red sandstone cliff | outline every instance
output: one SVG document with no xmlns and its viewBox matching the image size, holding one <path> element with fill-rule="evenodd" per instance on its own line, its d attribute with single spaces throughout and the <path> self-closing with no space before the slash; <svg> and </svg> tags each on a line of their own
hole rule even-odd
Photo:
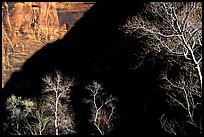
<svg viewBox="0 0 204 137">
<path fill-rule="evenodd" d="M 63 37 L 64 35 L 74 24 L 94 3 L 74 2 L 2 2 L 2 47 L 2 88 L 5 83 L 9 78 L 13 72 L 19 70 L 23 63 L 45 44 L 56 40 Z"/>
</svg>

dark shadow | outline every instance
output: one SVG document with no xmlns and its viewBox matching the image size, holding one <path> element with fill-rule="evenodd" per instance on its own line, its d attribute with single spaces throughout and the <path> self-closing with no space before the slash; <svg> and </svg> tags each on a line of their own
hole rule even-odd
<svg viewBox="0 0 204 137">
<path fill-rule="evenodd" d="M 119 3 L 115 4 L 98 2 L 74 25 L 74 26 L 65 36 L 64 38 L 53 43 L 48 44 L 37 52 L 25 62 L 22 68 L 19 72 L 15 72 L 5 86 L 3 90 L 3 98 L 4 100 L 12 94 L 30 98 L 40 96 L 41 90 L 41 79 L 43 75 L 54 72 L 54 70 L 59 70 L 70 77 L 74 77 L 77 83 L 73 88 L 72 98 L 74 111 L 76 115 L 76 121 L 77 130 L 79 135 L 90 135 L 93 129 L 88 121 L 90 115 L 87 107 L 83 102 L 84 97 L 87 93 L 84 88 L 88 84 L 94 80 L 101 82 L 106 90 L 115 96 L 119 98 L 118 113 L 120 116 L 116 129 L 111 133 L 114 135 L 136 135 L 140 134 L 145 135 L 150 133 L 160 135 L 160 128 L 158 124 L 158 115 L 162 106 L 158 96 L 155 91 L 155 75 L 152 68 L 148 64 L 140 69 L 129 69 L 130 65 L 134 63 L 132 56 L 134 49 L 142 45 L 139 42 L 131 40 L 125 36 L 122 32 L 118 30 L 118 25 L 122 24 L 128 16 L 132 16 L 144 7 L 143 3 Z M 144 112 L 144 102 L 147 101 L 148 107 Z"/>
</svg>

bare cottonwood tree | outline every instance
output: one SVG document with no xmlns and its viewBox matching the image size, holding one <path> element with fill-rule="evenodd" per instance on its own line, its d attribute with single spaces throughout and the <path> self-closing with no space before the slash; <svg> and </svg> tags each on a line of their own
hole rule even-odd
<svg viewBox="0 0 204 137">
<path fill-rule="evenodd" d="M 55 126 L 54 127 L 55 131 L 55 135 L 64 134 L 71 134 L 75 133 L 75 131 L 74 126 L 75 128 L 74 121 L 74 114 L 71 106 L 70 97 L 71 89 L 70 89 L 74 84 L 74 79 L 68 78 L 67 77 L 62 75 L 61 72 L 57 71 L 56 70 L 56 74 L 52 75 L 47 74 L 43 79 L 42 77 L 43 83 L 44 81 L 43 88 L 43 93 L 47 99 L 46 104 L 49 109 L 53 115 L 54 116 L 50 124 Z"/>
<path fill-rule="evenodd" d="M 188 117 L 187 124 L 188 122 L 192 125 L 202 130 L 201 120 L 201 116 L 198 112 L 202 113 L 201 112 L 202 102 L 201 98 L 202 90 L 202 72 L 201 74 L 202 66 L 202 2 L 151 2 L 146 4 L 146 8 L 136 15 L 132 17 L 130 17 L 127 21 L 121 28 L 126 34 L 130 34 L 134 36 L 139 39 L 143 39 L 143 41 L 149 49 L 154 50 L 158 53 L 161 52 L 165 52 L 165 56 L 172 56 L 177 57 L 177 60 L 167 60 L 167 62 L 179 62 L 179 58 L 183 57 L 183 61 L 188 64 L 181 63 L 178 65 L 184 70 L 185 74 L 179 76 L 178 80 L 171 80 L 171 79 L 167 72 L 162 72 L 161 80 L 166 82 L 161 85 L 166 90 L 166 94 L 168 97 L 168 102 L 173 106 L 181 106 L 187 114 L 183 117 Z M 171 130 L 171 133 L 176 134 L 173 130 Z M 174 129 L 172 127 L 167 129 Z M 198 111 L 196 114 L 195 111 Z M 164 126 L 164 122 L 162 125 Z"/>
<path fill-rule="evenodd" d="M 196 77 L 196 72 L 195 68 L 191 67 L 188 66 L 193 64 L 187 61 L 186 61 L 184 65 L 183 66 L 185 74 L 180 76 L 176 79 L 172 79 L 168 76 L 167 72 L 163 72 L 161 75 L 161 85 L 160 85 L 165 91 L 167 96 L 167 100 L 170 106 L 179 108 L 185 112 L 185 114 L 181 118 L 186 120 L 182 122 L 179 122 L 179 119 L 174 119 L 167 116 L 169 114 L 164 114 L 161 118 L 161 123 L 162 127 L 170 127 L 168 128 L 164 128 L 167 132 L 175 134 L 175 135 L 180 133 L 182 134 L 186 134 L 184 129 L 181 128 L 183 128 L 188 125 L 190 125 L 198 129 L 202 132 L 202 127 L 201 123 L 202 117 L 201 109 L 202 105 L 202 94 L 200 90 L 199 82 L 200 82 L 197 76 Z M 171 128 L 171 132 L 167 130 Z M 181 131 L 178 131 L 178 129 L 182 129 Z"/>
<path fill-rule="evenodd" d="M 113 95 L 104 95 L 106 94 L 103 90 L 102 85 L 98 83 L 95 81 L 93 81 L 91 85 L 86 86 L 86 89 L 90 91 L 90 98 L 88 99 L 86 99 L 86 103 L 90 104 L 91 108 L 91 113 L 92 115 L 90 121 L 96 128 L 101 135 L 105 135 L 110 133 L 114 128 L 114 121 L 117 117 L 116 111 L 116 107 L 115 103 L 118 99 L 117 98 L 112 96 Z"/>
<path fill-rule="evenodd" d="M 74 83 L 74 79 L 70 79 L 64 76 L 58 71 L 56 71 L 56 74 L 50 75 L 46 74 L 44 78 L 42 78 L 43 82 L 43 93 L 42 98 L 38 99 L 24 99 L 21 97 L 17 97 L 13 95 L 7 99 L 5 106 L 8 115 L 5 122 L 4 120 L 4 132 L 11 132 L 8 134 L 17 135 L 46 135 L 51 134 L 60 135 L 75 134 L 74 114 L 72 110 L 70 99 L 71 87 Z"/>
<path fill-rule="evenodd" d="M 41 100 L 43 101 L 35 101 L 35 104 L 34 111 L 32 111 L 31 116 L 35 119 L 34 121 L 36 122 L 27 122 L 27 127 L 33 136 L 34 135 L 45 135 L 47 134 L 46 131 L 49 127 L 49 123 L 52 119 L 52 117 L 49 112 L 50 112 L 50 111 L 45 101 Z"/>
<path fill-rule="evenodd" d="M 44 98 L 40 100 L 36 101 L 29 99 L 22 99 L 21 97 L 17 97 L 13 95 L 7 99 L 6 104 L 6 111 L 8 114 L 6 120 L 5 122 L 4 120 L 4 131 L 9 134 L 14 135 L 47 135 L 55 133 L 55 128 L 53 128 L 54 122 L 53 122 L 54 117 L 54 113 L 47 101 Z M 60 109 L 57 110 L 62 111 L 60 112 L 58 117 L 60 117 L 59 122 L 59 127 L 61 131 L 61 134 L 71 134 L 69 133 L 74 131 L 70 129 L 69 129 L 67 125 L 73 125 L 73 119 L 70 119 L 70 116 L 67 116 L 67 112 L 65 106 L 66 108 L 65 104 L 64 106 L 59 105 Z"/>
</svg>

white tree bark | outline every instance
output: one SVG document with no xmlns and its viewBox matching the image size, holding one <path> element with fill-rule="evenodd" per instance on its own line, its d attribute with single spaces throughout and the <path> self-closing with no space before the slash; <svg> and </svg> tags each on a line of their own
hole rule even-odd
<svg viewBox="0 0 204 137">
<path fill-rule="evenodd" d="M 110 133 L 114 128 L 114 124 L 113 120 L 117 117 L 116 114 L 116 109 L 114 102 L 118 101 L 117 100 L 117 98 L 116 98 L 111 95 L 105 98 L 104 98 L 103 94 L 105 94 L 106 93 L 102 93 L 103 88 L 102 88 L 101 84 L 100 84 L 95 81 L 94 80 L 92 84 L 87 86 L 86 89 L 90 91 L 90 99 L 86 100 L 86 103 L 88 103 L 92 106 L 91 110 L 92 116 L 90 121 L 91 121 L 98 131 L 99 131 L 100 135 L 106 135 Z"/>
<path fill-rule="evenodd" d="M 167 26 L 162 26 L 164 30 L 156 26 L 150 22 L 146 18 L 141 16 L 142 15 L 137 15 L 128 20 L 127 20 L 126 24 L 122 26 L 126 33 L 133 33 L 138 31 L 142 31 L 138 37 L 147 36 L 152 36 L 157 42 L 153 43 L 159 50 L 160 52 L 161 47 L 165 47 L 171 53 L 175 55 L 179 55 L 183 54 L 184 55 L 186 59 L 190 59 L 196 65 L 196 69 L 197 69 L 200 82 L 200 86 L 202 91 L 202 78 L 201 67 L 202 55 L 201 57 L 195 53 L 195 49 L 199 47 L 202 47 L 202 19 L 201 15 L 195 15 L 197 11 L 201 6 L 200 3 L 192 2 L 194 3 L 189 3 L 189 8 L 183 9 L 185 10 L 180 13 L 185 17 L 182 17 L 176 12 L 177 8 L 176 3 L 168 2 L 160 2 L 162 3 L 153 2 L 149 8 L 148 10 L 152 11 L 153 12 L 158 16 L 162 18 Z M 180 51 L 179 52 L 178 47 L 180 43 L 183 49 L 184 50 Z M 176 39 L 177 48 L 173 47 L 176 45 L 171 41 L 175 39 Z M 164 31 L 165 29 L 169 29 L 169 31 Z M 195 17 L 198 20 L 194 20 Z M 162 13 L 162 11 L 164 12 L 166 13 Z"/>
<path fill-rule="evenodd" d="M 202 102 L 201 96 L 202 92 L 202 72 L 201 74 L 202 66 L 202 3 L 196 2 L 187 2 L 183 3 L 179 2 L 152 2 L 146 5 L 146 9 L 134 16 L 129 18 L 125 24 L 121 26 L 121 30 L 122 30 L 127 34 L 133 35 L 137 38 L 146 38 L 145 44 L 153 49 L 158 52 L 160 52 L 164 49 L 167 50 L 169 55 L 176 56 L 182 56 L 193 64 L 187 66 L 186 71 L 190 71 L 187 73 L 193 75 L 189 75 L 188 79 L 182 79 L 182 77 L 180 81 L 170 81 L 166 73 L 163 74 L 162 79 L 166 81 L 166 84 L 162 87 L 173 92 L 167 92 L 167 96 L 171 99 L 170 103 L 176 105 L 180 105 L 186 110 L 190 123 L 199 128 L 202 129 L 198 122 L 195 122 L 194 117 L 195 119 L 194 111 L 199 107 L 197 106 L 202 106 L 201 102 Z M 170 126 L 173 124 L 168 124 L 168 131 L 172 133 L 172 134 L 176 134 L 174 130 Z M 194 74 L 190 68 L 197 71 L 197 74 Z M 196 86 L 199 85 L 199 87 Z"/>
<path fill-rule="evenodd" d="M 71 106 L 67 106 L 71 104 L 65 104 L 65 105 L 61 103 L 61 99 L 64 98 L 68 101 L 69 101 L 70 93 L 71 93 L 71 89 L 70 89 L 73 85 L 74 80 L 73 79 L 69 79 L 61 74 L 59 71 L 56 71 L 56 75 L 53 77 L 50 75 L 46 75 L 42 80 L 44 81 L 45 85 L 43 92 L 45 95 L 45 93 L 49 94 L 46 96 L 50 96 L 50 102 L 49 102 L 52 110 L 54 111 L 54 119 L 55 135 L 60 135 L 59 130 L 59 128 L 63 128 L 64 130 L 63 132 L 68 134 L 72 134 L 76 131 L 74 131 L 73 117 L 73 113 L 71 109 Z M 67 118 L 70 119 L 69 122 L 65 122 Z M 65 124 L 60 124 L 63 122 Z M 70 110 L 66 109 L 69 108 L 70 108 Z"/>
</svg>

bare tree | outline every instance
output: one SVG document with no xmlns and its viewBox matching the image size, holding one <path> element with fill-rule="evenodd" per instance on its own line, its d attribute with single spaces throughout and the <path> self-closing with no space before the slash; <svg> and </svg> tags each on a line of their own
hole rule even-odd
<svg viewBox="0 0 204 137">
<path fill-rule="evenodd" d="M 21 97 L 17 97 L 13 95 L 7 99 L 6 104 L 6 110 L 8 114 L 7 119 L 4 123 L 4 131 L 7 132 L 12 135 L 47 135 L 55 133 L 55 128 L 53 128 L 54 118 L 53 114 L 54 114 L 53 110 L 50 109 L 50 105 L 44 98 L 40 100 L 36 101 L 28 99 L 22 99 Z M 61 134 L 69 134 L 75 132 L 69 128 L 68 129 L 67 125 L 73 125 L 73 119 L 68 116 L 67 113 L 65 106 L 66 108 L 65 104 L 64 106 L 58 106 L 60 107 L 59 111 L 64 111 L 58 114 L 60 118 L 58 124 L 59 122 L 59 127 L 61 131 Z"/>
<path fill-rule="evenodd" d="M 54 114 L 53 124 L 54 122 L 55 135 L 64 134 L 71 134 L 75 133 L 74 126 L 74 116 L 71 105 L 70 98 L 71 89 L 70 89 L 74 84 L 74 79 L 68 78 L 64 76 L 58 71 L 55 72 L 57 73 L 52 76 L 53 75 L 48 75 L 48 74 L 43 78 L 42 79 L 44 83 L 43 86 L 43 94 L 46 95 L 47 100 L 46 104 L 49 108 Z"/>
<path fill-rule="evenodd" d="M 157 52 L 165 51 L 166 56 L 172 56 L 177 57 L 177 60 L 167 60 L 167 62 L 181 62 L 180 57 L 182 57 L 186 60 L 181 60 L 188 64 L 181 63 L 178 65 L 184 70 L 185 74 L 178 76 L 178 80 L 171 80 L 171 79 L 167 72 L 161 72 L 161 81 L 163 81 L 162 86 L 166 91 L 167 99 L 171 106 L 181 106 L 187 114 L 184 116 L 188 118 L 187 122 L 196 127 L 202 130 L 201 120 L 201 116 L 198 112 L 202 113 L 201 112 L 202 102 L 201 98 L 202 90 L 202 72 L 201 74 L 202 66 L 202 4 L 199 2 L 152 2 L 146 4 L 146 8 L 136 15 L 132 17 L 130 17 L 127 21 L 121 28 L 126 34 L 130 34 L 134 36 L 139 39 L 145 38 L 144 42 L 148 47 Z M 176 134 L 173 130 L 173 126 L 168 128 L 168 132 L 172 128 L 171 133 Z M 164 122 L 161 126 L 164 127 Z M 169 127 L 173 124 L 168 124 Z M 194 119 L 199 119 L 197 121 Z M 198 111 L 196 114 L 195 111 Z"/>
<path fill-rule="evenodd" d="M 202 24 L 201 3 L 191 2 L 193 3 L 182 3 L 162 2 L 158 3 L 153 1 L 147 8 L 144 12 L 148 13 L 151 12 L 153 13 L 152 18 L 156 17 L 156 20 L 149 21 L 150 19 L 142 15 L 138 14 L 127 20 L 126 24 L 122 26 L 126 33 L 132 33 L 136 32 L 139 34 L 136 36 L 141 37 L 147 36 L 150 38 L 148 42 L 153 41 L 148 44 L 152 47 L 155 46 L 160 51 L 163 47 L 167 49 L 171 54 L 179 56 L 182 55 L 187 59 L 192 61 L 195 65 L 196 69 L 197 69 L 200 82 L 201 90 L 202 88 L 202 83 L 201 64 L 202 56 L 195 51 L 202 48 Z M 158 22 L 162 19 L 162 24 Z M 178 11 L 180 7 L 183 10 Z"/>
<path fill-rule="evenodd" d="M 184 127 L 189 124 L 196 128 L 200 129 L 200 132 L 202 132 L 202 128 L 201 121 L 202 117 L 201 113 L 202 101 L 202 94 L 200 90 L 199 82 L 200 82 L 196 74 L 196 69 L 193 67 L 188 67 L 190 66 L 188 65 L 193 66 L 192 62 L 186 61 L 183 67 L 185 74 L 186 75 L 181 75 L 176 79 L 171 79 L 166 72 L 161 73 L 161 85 L 160 83 L 161 88 L 165 90 L 167 96 L 167 100 L 170 106 L 175 107 L 179 107 L 186 112 L 184 116 L 182 117 L 186 119 L 185 124 L 181 124 L 179 125 Z M 179 128 L 179 126 L 172 126 L 171 128 L 175 130 L 177 129 L 175 128 Z M 168 120 L 166 121 L 170 121 L 171 124 L 173 122 L 169 120 Z M 184 130 L 180 132 L 185 132 L 185 130 Z M 175 121 L 174 119 L 174 125 L 175 123 L 176 119 Z M 161 124 L 164 125 L 164 124 L 165 123 Z"/>
<path fill-rule="evenodd" d="M 174 130 L 179 126 L 180 127 L 177 121 L 178 120 L 169 120 L 169 118 L 165 117 L 165 114 L 163 114 L 160 119 L 161 125 L 163 129 L 167 132 L 171 134 L 177 135 L 177 132 Z"/>
<path fill-rule="evenodd" d="M 91 108 L 91 113 L 92 115 L 90 121 L 97 129 L 100 134 L 103 135 L 109 134 L 114 128 L 114 121 L 117 117 L 116 112 L 116 107 L 115 103 L 118 99 L 117 98 L 112 96 L 112 95 L 107 96 L 105 92 L 103 90 L 102 85 L 98 83 L 95 81 L 93 81 L 93 83 L 87 86 L 86 85 L 86 89 L 90 91 L 90 98 L 86 100 L 86 103 L 90 104 Z"/>
<path fill-rule="evenodd" d="M 42 100 L 42 101 L 35 102 L 35 108 L 33 112 L 32 110 L 31 116 L 32 114 L 32 118 L 34 118 L 33 122 L 27 122 L 27 126 L 29 130 L 32 134 L 33 135 L 46 135 L 47 133 L 46 134 L 46 129 L 49 128 L 49 123 L 52 119 L 52 115 L 50 115 L 50 111 L 46 104 L 46 102 Z"/>
<path fill-rule="evenodd" d="M 71 105 L 70 99 L 70 95 L 71 91 L 70 87 L 73 86 L 74 79 L 69 79 L 61 74 L 59 71 L 56 71 L 56 74 L 51 75 L 47 75 L 42 79 L 44 83 L 43 84 L 43 95 L 41 99 L 22 99 L 21 97 L 17 97 L 13 95 L 7 99 L 6 104 L 6 111 L 8 115 L 5 122 L 4 120 L 4 130 L 10 132 L 10 134 L 19 135 L 41 135 L 54 134 L 56 135 L 71 134 L 75 133 L 74 116 Z"/>
</svg>

